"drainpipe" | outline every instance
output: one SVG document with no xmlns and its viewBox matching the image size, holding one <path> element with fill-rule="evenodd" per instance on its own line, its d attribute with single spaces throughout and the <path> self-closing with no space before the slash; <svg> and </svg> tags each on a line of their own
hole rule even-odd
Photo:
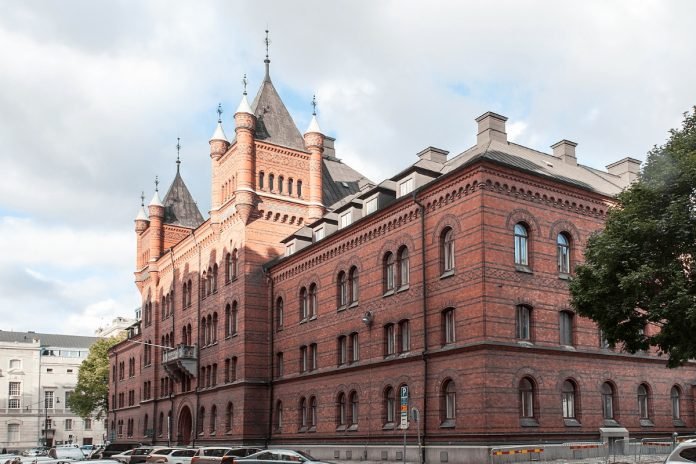
<svg viewBox="0 0 696 464">
<path fill-rule="evenodd" d="M 422 283 L 422 306 L 424 338 L 424 348 L 422 354 L 422 358 L 424 366 L 424 374 L 423 383 L 424 387 L 423 406 L 423 411 L 421 417 L 421 421 L 423 425 L 422 443 L 420 443 L 421 455 L 421 464 L 425 464 L 425 443 L 427 435 L 427 404 L 428 406 L 427 397 L 428 363 L 428 345 L 427 303 L 426 266 L 425 213 L 425 207 L 417 199 L 415 190 L 413 193 L 413 201 L 420 208 L 421 239 Z"/>
<path fill-rule="evenodd" d="M 191 235 L 198 250 L 198 263 L 197 302 L 197 320 L 196 325 L 197 331 L 197 345 L 199 345 L 200 337 L 200 327 L 201 305 L 200 271 L 201 269 L 201 251 L 200 246 L 196 239 L 194 231 L 192 229 Z M 200 391 L 200 369 L 198 370 L 196 380 L 196 409 L 193 415 L 195 416 L 192 433 L 193 435 L 192 442 L 192 446 L 195 447 L 198 430 Z M 198 363 L 200 368 L 201 349 L 200 351 L 200 345 L 198 348 Z"/>
<path fill-rule="evenodd" d="M 264 268 L 264 273 L 267 283 L 270 287 L 270 325 L 271 329 L 270 334 L 270 365 L 271 369 L 269 379 L 270 388 L 269 391 L 269 404 L 268 427 L 268 432 L 265 445 L 265 448 L 268 448 L 272 437 L 274 405 L 274 381 L 275 363 L 274 344 L 275 328 L 274 284 L 269 271 Z"/>
</svg>

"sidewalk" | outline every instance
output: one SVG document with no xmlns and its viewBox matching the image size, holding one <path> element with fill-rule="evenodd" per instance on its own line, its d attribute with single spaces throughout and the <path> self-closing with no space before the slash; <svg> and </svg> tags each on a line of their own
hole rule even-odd
<svg viewBox="0 0 696 464">
<path fill-rule="evenodd" d="M 529 463 L 534 464 L 662 464 L 668 455 L 648 455 L 642 456 L 639 461 L 638 458 L 631 455 L 624 455 L 616 456 L 616 459 L 610 457 L 608 463 L 606 459 L 601 458 L 571 459 L 562 459 L 547 461 L 542 460 L 540 461 L 510 461 L 509 464 L 525 464 Z M 396 464 L 403 463 L 403 461 L 372 461 L 350 460 L 330 460 L 328 461 L 337 464 Z M 406 461 L 406 464 L 421 464 L 417 462 Z M 438 462 L 428 462 L 425 464 L 441 464 Z M 460 463 L 451 462 L 447 464 L 458 464 Z M 483 462 L 479 464 L 487 464 L 489 463 Z"/>
</svg>

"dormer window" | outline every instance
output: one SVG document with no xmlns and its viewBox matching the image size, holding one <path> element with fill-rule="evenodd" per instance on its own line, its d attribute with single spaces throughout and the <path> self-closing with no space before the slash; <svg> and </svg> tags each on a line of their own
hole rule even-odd
<svg viewBox="0 0 696 464">
<path fill-rule="evenodd" d="M 340 228 L 344 228 L 348 226 L 352 223 L 352 216 L 350 211 L 343 213 L 340 217 Z"/>
<path fill-rule="evenodd" d="M 365 203 L 365 214 L 370 214 L 376 211 L 377 211 L 377 206 L 378 206 L 377 202 L 377 198 L 372 198 Z"/>
<path fill-rule="evenodd" d="M 314 232 L 314 241 L 316 242 L 324 238 L 325 236 L 325 231 L 324 227 L 318 227 Z"/>
<path fill-rule="evenodd" d="M 288 256 L 292 255 L 295 251 L 295 243 L 293 242 L 289 243 L 288 243 L 286 247 L 286 251 L 285 255 Z"/>
<path fill-rule="evenodd" d="M 403 196 L 408 194 L 414 190 L 415 186 L 415 182 L 413 177 L 410 178 L 403 181 L 399 184 L 399 196 Z"/>
</svg>

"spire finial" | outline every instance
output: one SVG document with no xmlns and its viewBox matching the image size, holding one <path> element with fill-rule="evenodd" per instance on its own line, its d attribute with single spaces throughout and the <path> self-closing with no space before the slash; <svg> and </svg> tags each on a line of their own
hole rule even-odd
<svg viewBox="0 0 696 464">
<path fill-rule="evenodd" d="M 248 81 L 246 75 L 246 73 L 244 73 L 242 81 L 241 81 L 243 85 L 243 95 L 247 95 L 247 87 Z"/>
<path fill-rule="evenodd" d="M 223 112 L 221 105 L 221 103 L 219 103 L 217 109 L 218 119 L 218 123 L 221 123 L 221 116 Z"/>
<path fill-rule="evenodd" d="M 155 181 L 155 191 L 158 192 L 158 185 L 159 183 L 158 176 L 156 176 Z"/>
<path fill-rule="evenodd" d="M 144 192 L 143 190 L 141 193 L 141 207 L 144 207 L 144 201 L 145 197 Z"/>
<path fill-rule="evenodd" d="M 270 62 L 269 55 L 269 46 L 271 42 L 269 38 L 269 30 L 267 29 L 265 30 L 266 36 L 264 40 L 264 41 L 266 49 L 266 62 Z"/>
<path fill-rule="evenodd" d="M 178 174 L 181 161 L 180 163 L 180 150 L 181 146 L 180 143 L 180 139 L 181 138 L 177 137 L 177 143 L 176 147 L 177 151 L 177 158 L 176 162 L 177 166 L 177 172 Z"/>
<path fill-rule="evenodd" d="M 266 36 L 264 40 L 264 41 L 266 49 L 266 57 L 264 61 L 265 65 L 265 74 L 264 81 L 269 83 L 270 79 L 270 73 L 269 66 L 270 68 L 269 50 L 269 46 L 271 42 L 268 35 L 269 33 L 268 29 L 265 30 Z"/>
<path fill-rule="evenodd" d="M 312 115 L 315 116 L 316 116 L 316 108 L 317 106 L 316 95 L 313 95 L 313 98 L 311 104 L 313 108 L 313 112 Z"/>
</svg>

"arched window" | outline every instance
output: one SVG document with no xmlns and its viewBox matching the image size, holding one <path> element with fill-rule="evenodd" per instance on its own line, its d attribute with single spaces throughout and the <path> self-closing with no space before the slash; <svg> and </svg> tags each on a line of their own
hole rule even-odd
<svg viewBox="0 0 696 464">
<path fill-rule="evenodd" d="M 212 320 L 211 339 L 212 343 L 216 343 L 217 341 L 218 325 L 218 316 L 217 312 L 214 312 Z"/>
<path fill-rule="evenodd" d="M 565 233 L 560 233 L 557 237 L 557 249 L 558 271 L 561 274 L 570 274 L 570 241 L 568 237 Z"/>
<path fill-rule="evenodd" d="M 573 346 L 573 324 L 574 316 L 572 312 L 566 311 L 561 311 L 559 316 L 560 344 L 566 346 Z"/>
<path fill-rule="evenodd" d="M 520 416 L 523 418 L 534 418 L 534 387 L 532 382 L 530 378 L 525 377 L 520 381 L 519 386 L 520 410 Z"/>
<path fill-rule="evenodd" d="M 284 177 L 279 175 L 278 181 L 278 191 L 281 195 L 283 192 Z"/>
<path fill-rule="evenodd" d="M 517 223 L 514 227 L 514 261 L 516 265 L 524 266 L 528 266 L 528 229 L 523 223 Z"/>
<path fill-rule="evenodd" d="M 602 405 L 603 418 L 606 420 L 614 420 L 614 388 L 609 382 L 605 382 L 601 387 Z"/>
<path fill-rule="evenodd" d="M 405 353 L 410 351 L 410 331 L 409 320 L 403 320 L 398 323 L 398 349 L 399 353 Z"/>
<path fill-rule="evenodd" d="M 161 318 L 163 320 L 167 317 L 166 310 L 166 301 L 165 296 L 162 296 L 160 304 L 160 308 Z"/>
<path fill-rule="evenodd" d="M 359 410 L 358 406 L 359 404 L 358 395 L 356 391 L 350 393 L 349 401 L 350 405 L 350 424 L 354 426 L 358 424 L 359 414 Z"/>
<path fill-rule="evenodd" d="M 217 408 L 214 404 L 211 409 L 209 431 L 210 434 L 214 434 L 216 431 L 217 410 Z"/>
<path fill-rule="evenodd" d="M 283 408 L 282 401 L 278 400 L 276 403 L 275 418 L 275 424 L 276 430 L 278 430 L 282 429 L 283 423 Z"/>
<path fill-rule="evenodd" d="M 395 290 L 395 259 L 393 253 L 388 252 L 385 256 L 383 260 L 384 264 L 384 291 L 387 292 Z"/>
<path fill-rule="evenodd" d="M 649 388 L 644 384 L 638 385 L 637 394 L 638 402 L 640 419 L 647 420 L 650 416 L 649 405 Z"/>
<path fill-rule="evenodd" d="M 230 331 L 231 335 L 233 335 L 237 334 L 238 328 L 238 306 L 236 301 L 234 301 L 231 308 Z"/>
<path fill-rule="evenodd" d="M 563 382 L 561 394 L 562 406 L 562 414 L 564 419 L 576 419 L 576 388 L 574 382 L 567 380 Z"/>
<path fill-rule="evenodd" d="M 393 387 L 389 386 L 384 390 L 384 424 L 393 424 L 395 421 L 396 412 L 396 407 L 395 392 Z"/>
<path fill-rule="evenodd" d="M 345 427 L 347 423 L 346 398 L 345 394 L 343 392 L 339 392 L 337 399 L 337 413 L 336 417 L 338 426 Z"/>
<path fill-rule="evenodd" d="M 357 266 L 350 267 L 348 280 L 349 286 L 349 302 L 352 304 L 357 304 L 359 299 L 359 275 Z"/>
<path fill-rule="evenodd" d="M 307 289 L 303 286 L 300 291 L 299 299 L 300 315 L 300 321 L 306 320 L 308 316 L 308 298 Z"/>
<path fill-rule="evenodd" d="M 454 270 L 454 234 L 453 229 L 448 227 L 443 230 L 440 240 L 441 260 L 441 272 L 444 274 Z"/>
<path fill-rule="evenodd" d="M 441 314 L 442 321 L 441 325 L 442 337 L 442 344 L 444 345 L 453 344 L 456 340 L 456 327 L 455 312 L 454 308 L 449 308 L 444 310 Z"/>
<path fill-rule="evenodd" d="M 238 251 L 239 250 L 235 249 L 232 252 L 232 279 L 236 279 L 239 273 L 239 264 Z"/>
<path fill-rule="evenodd" d="M 225 426 L 226 431 L 228 432 L 232 430 L 233 419 L 234 407 L 233 405 L 230 401 L 227 405 L 226 411 Z"/>
<path fill-rule="evenodd" d="M 212 344 L 212 334 L 213 330 L 212 317 L 213 316 L 209 315 L 207 317 L 207 323 L 206 344 L 209 344 L 208 345 Z"/>
<path fill-rule="evenodd" d="M 283 311 L 284 311 L 282 298 L 278 297 L 276 304 L 275 318 L 276 326 L 276 330 L 282 330 L 284 322 L 284 315 Z"/>
<path fill-rule="evenodd" d="M 409 261 L 409 253 L 407 247 L 404 246 L 399 249 L 398 256 L 399 282 L 399 287 L 406 287 L 409 283 L 410 278 Z"/>
<path fill-rule="evenodd" d="M 681 420 L 680 409 L 680 400 L 681 394 L 680 390 L 678 386 L 674 386 L 671 388 L 670 395 L 671 402 L 672 416 L 673 420 Z"/>
<path fill-rule="evenodd" d="M 229 372 L 230 380 L 231 382 L 235 382 L 237 379 L 237 369 L 238 359 L 235 355 L 231 358 L 230 367 L 230 374 Z"/>
<path fill-rule="evenodd" d="M 218 270 L 218 265 L 214 264 L 212 272 L 212 292 L 215 293 L 217 292 L 217 288 Z"/>
<path fill-rule="evenodd" d="M 311 396 L 309 403 L 309 426 L 311 430 L 316 430 L 317 422 L 317 400 L 315 396 Z"/>
<path fill-rule="evenodd" d="M 163 435 L 164 425 L 164 416 L 163 412 L 160 412 L 159 416 L 158 431 L 158 436 L 162 436 Z"/>
<path fill-rule="evenodd" d="M 396 350 L 396 339 L 395 326 L 393 323 L 389 323 L 384 326 L 384 355 L 389 356 L 395 354 Z"/>
<path fill-rule="evenodd" d="M 187 324 L 187 328 L 186 326 L 187 332 L 187 345 L 192 345 L 192 328 L 191 324 Z"/>
<path fill-rule="evenodd" d="M 272 191 L 274 190 L 274 184 L 275 178 L 274 174 L 269 174 L 268 178 L 269 180 L 268 185 L 269 183 L 269 190 Z"/>
<path fill-rule="evenodd" d="M 290 195 L 290 197 L 293 193 L 293 180 L 294 179 L 290 178 L 288 180 L 288 195 Z"/>
<path fill-rule="evenodd" d="M 299 180 L 297 182 L 297 196 L 298 198 L 302 198 L 302 182 L 303 181 Z"/>
<path fill-rule="evenodd" d="M 309 288 L 309 312 L 308 316 L 311 318 L 317 316 L 317 285 L 314 283 L 312 283 Z"/>
<path fill-rule="evenodd" d="M 187 284 L 187 307 L 190 307 L 192 303 L 192 282 L 190 279 Z"/>
<path fill-rule="evenodd" d="M 226 282 L 228 283 L 232 280 L 233 276 L 233 266 L 232 255 L 231 253 L 227 253 L 225 262 L 226 276 Z"/>
<path fill-rule="evenodd" d="M 442 415 L 441 420 L 444 425 L 449 425 L 454 426 L 456 418 L 456 389 L 454 381 L 449 379 L 443 383 L 441 391 L 441 413 Z"/>
<path fill-rule="evenodd" d="M 199 414 L 197 424 L 197 433 L 200 435 L 204 433 L 205 410 L 205 408 L 204 407 L 200 407 L 199 412 Z"/>
<path fill-rule="evenodd" d="M 347 305 L 348 295 L 348 285 L 346 273 L 342 271 L 338 273 L 337 282 L 337 305 L 339 309 L 343 308 Z"/>
<path fill-rule="evenodd" d="M 300 422 L 300 428 L 301 430 L 306 429 L 307 425 L 307 402 L 305 396 L 300 399 L 299 409 L 298 416 L 299 414 Z"/>
<path fill-rule="evenodd" d="M 265 174 L 262 170 L 260 173 L 259 171 L 259 189 L 262 190 L 264 189 L 264 180 Z"/>
<path fill-rule="evenodd" d="M 516 338 L 519 340 L 531 340 L 531 307 L 524 305 L 518 305 L 516 308 Z"/>
<path fill-rule="evenodd" d="M 231 307 L 228 303 L 225 308 L 225 318 L 224 323 L 225 329 L 225 337 L 229 337 L 232 333 L 231 332 Z"/>
<path fill-rule="evenodd" d="M 148 437 L 150 435 L 150 431 L 148 430 L 149 426 L 149 419 L 148 414 L 145 414 L 143 422 L 143 435 L 144 437 Z"/>
<path fill-rule="evenodd" d="M 207 344 L 207 324 L 206 319 L 204 316 L 201 321 L 201 346 L 206 346 Z"/>
<path fill-rule="evenodd" d="M 187 307 L 188 303 L 188 290 L 187 285 L 185 282 L 182 286 L 182 307 L 185 308 Z"/>
</svg>

